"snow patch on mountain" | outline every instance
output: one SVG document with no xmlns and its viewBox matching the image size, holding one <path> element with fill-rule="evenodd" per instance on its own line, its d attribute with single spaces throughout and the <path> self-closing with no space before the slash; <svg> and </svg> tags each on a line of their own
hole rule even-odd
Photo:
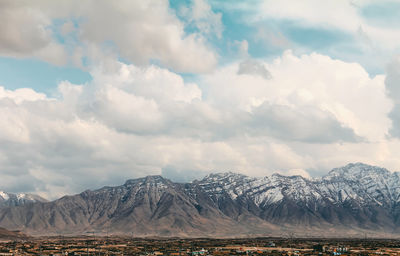
<svg viewBox="0 0 400 256">
<path fill-rule="evenodd" d="M 17 206 L 24 205 L 28 203 L 43 202 L 47 202 L 47 200 L 37 195 L 31 194 L 20 193 L 16 194 L 0 191 L 0 207 L 9 206 Z"/>
<path fill-rule="evenodd" d="M 375 204 L 392 206 L 400 201 L 400 177 L 399 173 L 392 173 L 383 168 L 368 165 L 361 163 L 352 163 L 340 168 L 336 168 L 329 172 L 326 176 L 319 178 L 307 178 L 300 176 L 284 176 L 279 174 L 258 178 L 249 177 L 241 174 L 231 172 L 225 173 L 213 173 L 208 175 L 198 183 L 206 192 L 218 197 L 226 193 L 233 201 L 242 196 L 250 197 L 257 206 L 276 203 L 286 198 L 298 202 L 303 202 L 307 204 L 311 202 L 322 202 L 326 200 L 336 204 L 347 202 L 356 202 L 362 205 Z"/>
</svg>

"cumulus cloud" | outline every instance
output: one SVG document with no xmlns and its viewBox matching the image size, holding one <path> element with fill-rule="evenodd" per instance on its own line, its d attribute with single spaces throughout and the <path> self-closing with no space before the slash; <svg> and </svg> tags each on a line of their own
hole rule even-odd
<svg viewBox="0 0 400 256">
<path fill-rule="evenodd" d="M 267 80 L 259 76 L 246 76 L 237 74 L 238 68 L 237 64 L 224 67 L 213 73 L 204 77 L 204 83 L 208 92 L 208 100 L 222 107 L 229 108 L 237 107 L 250 112 L 265 102 L 272 104 L 284 105 L 294 108 L 312 106 L 332 114 L 343 126 L 353 129 L 356 135 L 366 138 L 371 141 L 378 141 L 384 139 L 391 124 L 390 120 L 387 115 L 393 105 L 385 95 L 384 76 L 379 75 L 371 78 L 361 65 L 354 63 L 348 63 L 315 53 L 308 55 L 295 56 L 291 51 L 286 51 L 282 56 L 269 63 L 264 63 L 265 67 L 270 71 L 272 78 Z M 361 99 L 369 99 L 367 104 Z"/>
<path fill-rule="evenodd" d="M 46 99 L 46 95 L 42 93 L 35 92 L 33 89 L 29 88 L 23 88 L 17 89 L 14 91 L 10 90 L 6 90 L 4 87 L 0 87 L 0 99 L 8 99 L 12 100 L 17 104 L 19 104 L 25 101 L 31 101 L 44 100 Z"/>
<path fill-rule="evenodd" d="M 243 74 L 258 75 L 266 79 L 270 79 L 271 78 L 271 74 L 270 73 L 261 62 L 256 61 L 258 60 L 251 59 L 247 59 L 239 64 L 238 74 Z"/>
<path fill-rule="evenodd" d="M 200 33 L 186 33 L 184 23 L 176 17 L 170 8 L 168 0 L 156 1 L 131 1 L 125 0 L 116 2 L 112 1 L 87 1 L 83 4 L 76 0 L 66 1 L 62 0 L 57 2 L 44 0 L 34 1 L 20 1 L 4 0 L 0 5 L 0 28 L 2 32 L 0 36 L 0 54 L 4 56 L 23 57 L 36 57 L 54 64 L 63 65 L 68 63 L 78 65 L 80 59 L 93 56 L 83 54 L 97 48 L 111 50 L 124 59 L 138 65 L 142 65 L 154 61 L 166 67 L 171 68 L 179 72 L 208 72 L 217 64 L 217 55 L 207 44 L 206 38 Z M 199 1 L 194 8 L 195 20 L 204 31 L 216 29 L 216 33 L 222 33 L 215 26 L 207 27 L 205 20 L 211 18 L 220 25 L 220 15 L 214 14 L 206 3 Z M 63 36 L 63 43 L 58 43 L 57 38 Z M 55 21 L 64 23 L 58 26 Z"/>
<path fill-rule="evenodd" d="M 189 23 L 193 23 L 201 33 L 214 35 L 218 38 L 222 37 L 223 28 L 222 19 L 222 13 L 214 13 L 209 3 L 205 0 L 193 0 L 191 8 L 183 7 L 181 11 Z"/>
<path fill-rule="evenodd" d="M 51 19 L 43 13 L 40 9 L 29 6 L 23 1 L 12 1 L 6 0 L 0 2 L 0 55 L 18 57 L 36 57 L 57 65 L 64 65 L 67 60 L 67 55 L 63 47 L 57 43 L 52 34 L 50 27 L 52 23 Z"/>
<path fill-rule="evenodd" d="M 371 79 L 360 65 L 334 60 L 325 56 L 316 54 L 297 56 L 288 51 L 282 56 L 269 62 L 259 60 L 259 64 L 271 72 L 271 79 L 266 79 L 260 75 L 238 74 L 240 61 L 218 69 L 212 73 L 202 75 L 196 83 L 187 82 L 179 75 L 166 69 L 155 66 L 144 67 L 116 61 L 101 63 L 91 70 L 93 81 L 83 85 L 61 82 L 58 87 L 58 94 L 52 98 L 29 89 L 11 90 L 0 89 L 0 113 L 3 117 L 0 122 L 0 166 L 0 187 L 5 190 L 35 192 L 50 198 L 101 186 L 122 184 L 125 179 L 154 174 L 165 174 L 172 178 L 180 176 L 186 179 L 199 178 L 189 174 L 194 170 L 206 173 L 213 171 L 235 171 L 258 176 L 267 175 L 279 170 L 304 169 L 323 170 L 349 162 L 375 159 L 374 164 L 387 163 L 385 167 L 397 166 L 399 157 L 391 148 L 396 148 L 398 143 L 385 141 L 385 135 L 392 124 L 386 114 L 392 109 L 392 104 L 385 94 L 384 77 L 378 76 Z"/>
<path fill-rule="evenodd" d="M 399 138 L 400 136 L 400 86 L 399 88 L 400 82 L 400 56 L 396 56 L 388 66 L 386 71 L 387 75 L 385 81 L 386 90 L 388 97 L 392 100 L 394 105 L 392 110 L 389 115 L 392 121 L 392 126 L 390 130 L 390 135 Z"/>
<path fill-rule="evenodd" d="M 201 72 L 210 71 L 216 64 L 216 54 L 206 46 L 205 40 L 200 34 L 186 34 L 184 30 L 184 25 L 169 9 L 169 4 L 167 0 L 161 1 L 120 1 L 116 2 L 104 1 L 91 1 L 91 7 L 96 5 L 96 8 L 88 8 L 83 11 L 85 19 L 80 28 L 80 34 L 83 40 L 100 44 L 109 41 L 114 43 L 121 56 L 137 64 L 143 64 L 147 63 L 151 60 L 158 60 L 161 64 L 174 69 L 180 72 Z M 109 19 L 104 19 L 105 14 Z"/>
<path fill-rule="evenodd" d="M 301 176 L 308 179 L 311 178 L 310 174 L 306 171 L 302 169 L 292 169 L 287 172 L 287 175 L 295 176 L 296 175 Z"/>
<path fill-rule="evenodd" d="M 272 105 L 264 102 L 261 106 L 253 109 L 253 116 L 250 124 L 251 132 L 258 135 L 265 134 L 279 138 L 283 140 L 296 141 L 302 141 L 310 143 L 329 143 L 341 141 L 356 142 L 363 139 L 356 135 L 352 129 L 343 125 L 335 118 L 333 114 L 315 107 L 307 106 L 303 106 L 294 108 L 283 105 Z"/>
</svg>

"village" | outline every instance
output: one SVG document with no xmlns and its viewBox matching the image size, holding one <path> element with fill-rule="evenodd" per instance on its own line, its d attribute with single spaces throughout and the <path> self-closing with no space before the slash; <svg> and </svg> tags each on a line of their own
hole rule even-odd
<svg viewBox="0 0 400 256">
<path fill-rule="evenodd" d="M 32 238 L 27 240 L 11 241 L 4 241 L 0 242 L 0 256 L 29 255 L 90 255 L 94 256 L 113 255 L 400 255 L 400 241 L 396 240 L 366 239 L 368 240 L 328 239 L 258 238 L 226 239 L 214 239 L 204 238 L 200 239 L 162 238 L 138 238 L 114 236 L 108 237 L 85 236 L 77 237 L 68 237 L 59 236 L 55 237 L 50 237 Z"/>
</svg>

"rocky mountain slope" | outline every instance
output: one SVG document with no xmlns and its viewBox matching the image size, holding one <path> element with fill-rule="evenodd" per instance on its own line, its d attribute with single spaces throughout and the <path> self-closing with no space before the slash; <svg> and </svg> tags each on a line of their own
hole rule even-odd
<svg viewBox="0 0 400 256">
<path fill-rule="evenodd" d="M 223 174 L 213 174 L 198 182 L 213 198 L 217 202 L 226 202 L 224 194 L 227 194 L 230 199 L 239 202 L 246 202 L 251 213 L 271 223 L 291 229 L 298 232 L 309 230 L 318 231 L 329 230 L 326 235 L 339 234 L 344 231 L 353 233 L 368 232 L 397 233 L 399 224 L 400 179 L 398 173 L 391 173 L 385 169 L 358 163 L 334 169 L 326 176 L 316 179 L 307 179 L 300 176 L 294 176 L 288 177 L 275 174 L 269 177 L 259 178 L 251 178 L 233 173 Z M 231 214 L 236 211 L 229 209 L 226 214 Z"/>
<path fill-rule="evenodd" d="M 143 236 L 147 235 L 176 236 L 241 236 L 274 235 L 323 236 L 357 236 L 366 233 L 377 236 L 392 236 L 400 233 L 400 182 L 398 173 L 392 173 L 382 168 L 357 163 L 334 169 L 322 178 L 308 179 L 298 176 L 284 176 L 277 174 L 260 178 L 255 178 L 233 173 L 224 173 L 210 174 L 201 180 L 183 184 L 172 182 L 159 176 L 153 176 L 127 181 L 124 185 L 116 187 L 106 187 L 93 191 L 86 191 L 77 195 L 64 197 L 53 202 L 28 204 L 20 206 L 0 208 L 0 226 L 10 229 L 20 229 L 31 234 L 73 234 L 89 232 L 105 233 L 122 233 Z"/>
</svg>

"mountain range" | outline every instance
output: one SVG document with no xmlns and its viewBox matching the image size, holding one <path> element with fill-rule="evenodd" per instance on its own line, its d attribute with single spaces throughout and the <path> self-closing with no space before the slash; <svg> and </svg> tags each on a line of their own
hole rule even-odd
<svg viewBox="0 0 400 256">
<path fill-rule="evenodd" d="M 41 202 L 47 202 L 47 200 L 37 195 L 33 194 L 29 194 L 21 193 L 17 194 L 4 192 L 5 191 L 0 191 L 0 207 L 11 206 L 19 206 L 32 203 Z"/>
<path fill-rule="evenodd" d="M 149 176 L 142 178 L 129 180 L 120 186 L 89 190 L 76 195 L 66 196 L 51 202 L 36 201 L 17 205 L 1 205 L 0 210 L 0 226 L 12 230 L 21 230 L 30 235 L 69 234 L 82 234 L 94 232 L 98 234 L 127 234 L 135 236 L 229 237 L 261 236 L 282 236 L 355 237 L 360 236 L 395 237 L 400 235 L 400 174 L 381 168 L 360 163 L 356 163 L 333 169 L 324 177 L 307 179 L 301 176 L 285 176 L 277 174 L 260 178 L 250 177 L 235 173 L 215 173 L 189 183 L 176 183 L 159 176 Z"/>
</svg>

